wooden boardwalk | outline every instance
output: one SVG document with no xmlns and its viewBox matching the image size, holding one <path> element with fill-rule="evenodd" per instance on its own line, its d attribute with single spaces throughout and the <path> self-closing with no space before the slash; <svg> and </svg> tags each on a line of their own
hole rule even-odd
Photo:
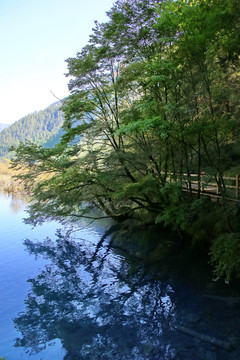
<svg viewBox="0 0 240 360">
<path fill-rule="evenodd" d="M 187 174 L 182 174 L 181 179 L 179 179 L 182 183 L 183 192 L 187 192 L 202 196 L 207 196 L 211 198 L 211 200 L 219 201 L 222 197 L 221 190 L 219 187 L 219 181 L 217 182 L 213 176 L 206 175 L 205 173 L 201 173 L 200 182 L 198 180 L 198 174 L 190 174 L 190 176 Z M 239 196 L 240 194 L 239 189 L 240 175 L 238 174 L 233 177 L 225 177 L 227 176 L 222 177 L 224 184 L 225 190 L 224 192 L 227 196 L 228 200 L 236 202 L 240 202 Z M 170 174 L 167 179 L 170 182 L 174 181 Z"/>
</svg>

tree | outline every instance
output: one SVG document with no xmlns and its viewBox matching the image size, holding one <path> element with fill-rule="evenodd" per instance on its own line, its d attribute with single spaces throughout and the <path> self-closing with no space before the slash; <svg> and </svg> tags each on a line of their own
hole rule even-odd
<svg viewBox="0 0 240 360">
<path fill-rule="evenodd" d="M 36 178 L 37 174 L 48 173 L 54 173 L 53 177 L 38 183 L 34 191 L 34 198 L 38 200 L 31 207 L 31 214 L 30 221 L 34 223 L 48 219 L 62 218 L 69 215 L 71 219 L 86 215 L 93 207 L 104 211 L 106 215 L 121 220 L 127 217 L 142 217 L 145 213 L 158 213 L 159 178 L 161 174 L 158 163 L 153 156 L 153 148 L 154 136 L 141 133 L 133 137 L 126 135 L 120 130 L 121 124 L 136 105 L 136 87 L 126 91 L 120 78 L 125 76 L 122 72 L 122 63 L 124 67 L 124 57 L 121 51 L 117 52 L 112 47 L 112 42 L 109 38 L 109 31 L 106 36 L 105 25 L 96 24 L 96 28 L 89 44 L 76 57 L 67 59 L 70 79 L 69 87 L 72 94 L 64 103 L 63 108 L 65 115 L 64 129 L 66 133 L 62 138 L 61 143 L 53 151 L 45 150 L 39 147 L 19 147 L 17 157 L 14 161 L 14 165 L 29 163 L 30 175 L 24 175 L 23 179 Z M 89 204 L 83 208 L 81 204 Z M 152 163 L 155 169 L 150 168 Z"/>
<path fill-rule="evenodd" d="M 89 42 L 75 57 L 67 59 L 70 95 L 64 102 L 62 108 L 65 114 L 64 127 L 65 132 L 59 144 L 52 150 L 29 144 L 17 148 L 13 166 L 23 166 L 29 170 L 21 176 L 27 185 L 37 178 L 33 192 L 35 202 L 31 205 L 29 221 L 34 224 L 47 220 L 56 219 L 63 221 L 85 217 L 92 219 L 99 217 L 110 217 L 121 222 L 130 218 L 140 224 L 163 223 L 177 230 L 180 235 L 183 230 L 200 242 L 206 237 L 206 231 L 200 237 L 197 232 L 207 206 L 221 221 L 221 226 L 212 228 L 211 238 L 207 237 L 210 245 L 214 237 L 222 233 L 239 232 L 238 225 L 233 220 L 233 212 L 238 210 L 229 206 L 223 174 L 234 165 L 239 153 L 239 99 L 238 94 L 239 44 L 239 23 L 240 5 L 238 0 L 204 0 L 130 1 L 118 0 L 108 13 L 109 21 L 103 24 L 96 23 Z M 217 181 L 223 200 L 222 208 L 208 204 L 200 199 L 202 172 L 206 172 Z M 198 199 L 195 198 L 195 186 L 191 176 L 192 172 L 197 174 L 197 185 Z M 184 195 L 181 184 L 187 184 L 188 192 Z"/>
</svg>

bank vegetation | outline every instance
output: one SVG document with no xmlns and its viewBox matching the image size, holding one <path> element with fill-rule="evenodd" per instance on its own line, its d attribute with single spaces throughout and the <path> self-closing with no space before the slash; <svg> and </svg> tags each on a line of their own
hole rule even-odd
<svg viewBox="0 0 240 360">
<path fill-rule="evenodd" d="M 47 220 L 77 220 L 81 218 L 110 217 L 120 222 L 131 221 L 132 225 L 140 227 L 156 226 L 168 228 L 177 233 L 176 242 L 180 239 L 186 246 L 198 248 L 208 252 L 216 275 L 228 279 L 240 276 L 240 217 L 239 201 L 229 202 L 223 175 L 239 171 L 240 139 L 239 73 L 240 50 L 240 4 L 238 0 L 153 0 L 118 0 L 108 13 L 108 22 L 101 24 L 96 22 L 88 44 L 77 53 L 76 57 L 67 59 L 70 96 L 63 101 L 64 123 L 64 133 L 58 145 L 51 149 L 28 143 L 17 147 L 12 167 L 19 170 L 23 167 L 29 169 L 19 177 L 28 186 L 33 186 L 33 202 L 30 208 L 28 221 L 34 225 Z M 214 178 L 221 194 L 221 203 L 213 202 L 208 197 L 201 197 L 201 176 L 203 172 Z M 191 180 L 191 173 L 198 174 L 194 192 Z M 35 179 L 45 174 L 52 175 L 35 184 Z M 188 183 L 188 192 L 182 192 L 183 180 Z"/>
</svg>

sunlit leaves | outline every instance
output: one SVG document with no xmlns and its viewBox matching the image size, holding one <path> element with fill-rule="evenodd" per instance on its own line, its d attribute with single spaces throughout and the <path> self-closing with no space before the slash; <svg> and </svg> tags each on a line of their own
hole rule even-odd
<svg viewBox="0 0 240 360">
<path fill-rule="evenodd" d="M 147 213 L 152 222 L 161 222 L 180 231 L 188 231 L 196 241 L 202 241 L 207 232 L 214 238 L 214 233 L 208 229 L 209 222 L 203 215 L 210 205 L 195 199 L 194 194 L 200 197 L 201 187 L 200 179 L 202 171 L 219 176 L 220 186 L 224 193 L 223 175 L 239 157 L 239 117 L 240 113 L 239 96 L 239 24 L 240 4 L 238 0 L 202 0 L 131 1 L 118 0 L 108 13 L 109 20 L 104 24 L 96 23 L 88 44 L 73 58 L 67 59 L 70 95 L 63 103 L 65 118 L 64 126 L 65 132 L 59 145 L 52 150 L 29 146 L 19 148 L 16 163 L 28 165 L 32 180 L 37 174 L 51 172 L 52 177 L 39 183 L 34 195 L 37 200 L 31 209 L 31 221 L 36 222 L 40 219 L 87 216 L 86 211 L 93 207 L 116 219 L 136 218 L 141 222 Z M 224 207 L 221 221 L 231 229 L 229 210 Z M 185 198 L 182 193 L 180 184 L 186 184 L 186 175 L 188 180 L 188 192 Z M 191 184 L 190 173 L 196 174 L 197 181 Z M 175 183 L 169 183 L 170 174 Z"/>
</svg>

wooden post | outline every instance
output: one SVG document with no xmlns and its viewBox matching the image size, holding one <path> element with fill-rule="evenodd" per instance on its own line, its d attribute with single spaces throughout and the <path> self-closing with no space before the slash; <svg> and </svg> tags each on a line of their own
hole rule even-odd
<svg viewBox="0 0 240 360">
<path fill-rule="evenodd" d="M 239 174 L 237 174 L 236 177 L 236 198 L 238 198 L 239 194 Z"/>
<path fill-rule="evenodd" d="M 204 178 L 205 172 L 202 172 L 201 175 L 201 191 L 205 190 L 204 189 Z"/>
<path fill-rule="evenodd" d="M 219 174 L 217 174 L 217 194 L 219 194 Z"/>
</svg>

